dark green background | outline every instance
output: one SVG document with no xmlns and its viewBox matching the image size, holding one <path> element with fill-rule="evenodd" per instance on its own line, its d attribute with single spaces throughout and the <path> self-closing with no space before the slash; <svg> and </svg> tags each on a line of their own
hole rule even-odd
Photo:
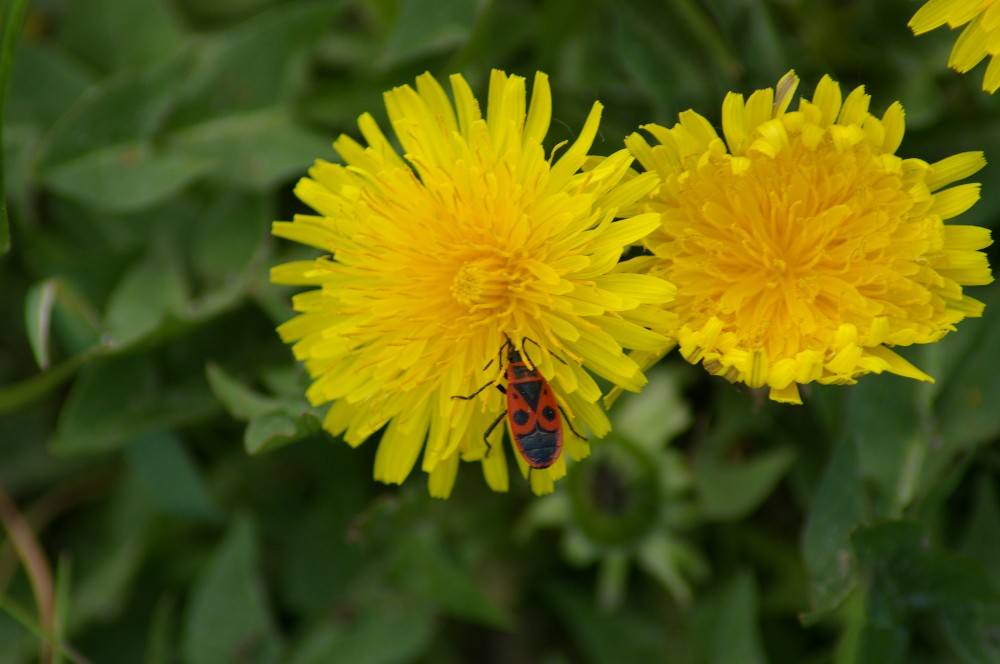
<svg viewBox="0 0 1000 664">
<path fill-rule="evenodd" d="M 31 4 L 9 82 L 3 144 L 12 249 L 0 259 L 0 483 L 30 520 L 57 578 L 61 659 L 102 663 L 349 662 L 978 662 L 1000 661 L 1000 453 L 1000 298 L 996 285 L 969 291 L 988 304 L 984 319 L 966 321 L 942 343 L 903 352 L 938 381 L 932 385 L 873 375 L 853 387 L 811 387 L 801 407 L 777 405 L 669 357 L 654 373 L 649 391 L 616 404 L 614 433 L 547 498 L 535 499 L 518 477 L 509 494 L 490 494 L 476 465 L 464 464 L 451 501 L 431 500 L 420 472 L 399 489 L 371 481 L 375 440 L 355 450 L 317 430 L 320 416 L 302 399 L 306 379 L 272 329 L 290 316 L 289 291 L 268 284 L 269 266 L 316 253 L 269 237 L 270 222 L 305 210 L 289 193 L 315 157 L 335 158 L 329 143 L 365 110 L 384 120 L 381 92 L 428 70 L 442 78 L 461 71 L 483 101 L 490 68 L 550 74 L 555 104 L 549 145 L 574 137 L 595 98 L 607 106 L 595 152 L 610 153 L 642 122 L 674 123 L 677 112 L 693 107 L 717 125 L 724 94 L 770 86 L 791 67 L 808 95 L 824 72 L 850 87 L 866 84 L 876 114 L 898 99 L 907 111 L 908 133 L 898 154 L 932 160 L 974 148 L 1000 164 L 1000 99 L 979 91 L 982 68 L 962 77 L 944 67 L 956 33 L 943 29 L 915 39 L 905 26 L 920 2 L 786 0 L 782 1 L 349 0 L 37 0 Z M 37 619 L 27 580 L 8 540 L 0 545 L 0 662 L 38 661 Z M 1000 214 L 1000 171 L 992 164 L 979 174 L 984 199 L 959 221 L 994 227 Z"/>
</svg>

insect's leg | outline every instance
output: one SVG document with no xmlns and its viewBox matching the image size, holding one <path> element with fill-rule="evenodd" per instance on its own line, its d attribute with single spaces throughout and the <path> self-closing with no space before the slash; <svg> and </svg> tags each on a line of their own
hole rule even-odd
<svg viewBox="0 0 1000 664">
<path fill-rule="evenodd" d="M 488 457 L 492 448 L 492 446 L 489 441 L 489 437 L 492 432 L 498 425 L 506 414 L 505 412 L 502 412 L 492 423 L 487 429 L 483 435 L 483 439 L 485 443 L 487 448 L 486 457 Z"/>
<path fill-rule="evenodd" d="M 508 337 L 504 334 L 505 338 L 505 342 L 499 347 L 497 357 L 491 360 L 483 367 L 482 371 L 487 371 L 495 360 L 500 370 L 500 375 L 502 376 L 504 371 L 503 358 L 503 352 L 511 343 Z"/>
<path fill-rule="evenodd" d="M 470 400 L 486 389 L 490 386 L 496 384 L 496 381 L 490 381 L 479 388 L 474 392 L 468 396 L 454 395 L 450 398 L 455 399 Z M 499 348 L 496 360 L 501 370 L 501 377 L 503 368 L 502 357 L 503 350 L 510 343 L 509 339 Z M 494 360 L 492 359 L 484 366 L 483 371 L 485 371 L 493 364 Z"/>
<path fill-rule="evenodd" d="M 572 425 L 570 419 L 567 415 L 562 406 L 557 404 L 557 406 L 561 414 L 562 414 L 563 420 L 569 428 L 577 437 L 586 442 L 588 439 L 581 435 Z"/>
<path fill-rule="evenodd" d="M 490 381 L 476 390 L 476 391 L 471 394 L 467 396 L 459 395 L 455 395 L 451 396 L 451 399 L 471 400 L 483 391 L 489 387 L 496 384 L 492 381 Z"/>
</svg>

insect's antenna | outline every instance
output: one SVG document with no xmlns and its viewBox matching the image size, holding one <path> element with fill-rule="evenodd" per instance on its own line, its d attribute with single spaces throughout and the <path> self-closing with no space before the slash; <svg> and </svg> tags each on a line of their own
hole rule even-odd
<svg viewBox="0 0 1000 664">
<path fill-rule="evenodd" d="M 544 350 L 542 346 L 535 340 L 525 336 L 522 339 L 522 349 L 533 368 L 536 368 L 537 366 L 528 355 L 526 348 L 526 342 L 532 342 L 539 350 Z M 554 353 L 550 352 L 547 355 L 565 365 L 568 363 L 565 360 Z"/>
<path fill-rule="evenodd" d="M 530 341 L 532 343 L 540 350 L 544 351 L 545 349 L 536 341 L 528 337 L 522 337 L 522 350 L 525 356 L 528 360 L 533 370 L 537 370 L 538 366 L 530 357 L 527 350 L 526 343 Z M 566 363 L 562 359 L 550 352 L 549 351 L 548 355 L 558 360 L 564 364 Z"/>
<path fill-rule="evenodd" d="M 503 352 L 506 348 L 512 344 L 510 338 L 503 332 L 504 339 L 505 337 L 505 342 L 499 347 L 496 360 L 502 372 L 503 362 Z M 482 371 L 486 371 L 493 363 L 495 359 L 491 359 L 483 368 Z"/>
</svg>

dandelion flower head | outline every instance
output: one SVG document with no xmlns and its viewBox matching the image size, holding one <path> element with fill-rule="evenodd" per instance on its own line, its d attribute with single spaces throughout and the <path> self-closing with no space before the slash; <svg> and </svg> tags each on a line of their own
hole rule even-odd
<svg viewBox="0 0 1000 664">
<path fill-rule="evenodd" d="M 649 270 L 680 286 L 673 310 L 679 315 L 677 340 L 682 356 L 714 373 L 755 388 L 768 386 L 773 400 L 800 404 L 799 383 L 851 384 L 864 374 L 885 371 L 920 380 L 932 379 L 889 348 L 938 341 L 965 317 L 981 316 L 983 304 L 963 293 L 963 286 L 988 284 L 992 279 L 984 248 L 992 242 L 987 228 L 943 223 L 970 208 L 979 199 L 979 184 L 952 184 L 978 171 L 986 162 L 980 152 L 959 153 L 934 163 L 895 155 L 904 134 L 904 111 L 894 102 L 880 119 L 869 113 L 869 97 L 860 86 L 843 98 L 839 84 L 824 76 L 810 100 L 802 99 L 796 112 L 787 110 L 799 80 L 791 71 L 772 89 L 759 90 L 748 98 L 730 92 L 722 107 L 723 140 L 704 117 L 687 110 L 671 130 L 654 124 L 643 127 L 655 140 L 653 146 L 639 133 L 625 141 L 645 170 L 660 174 L 662 185 L 643 205 L 662 214 L 661 228 L 644 240 L 653 254 Z"/>
<path fill-rule="evenodd" d="M 984 78 L 982 88 L 992 94 L 1000 87 L 1000 32 L 1000 3 L 995 0 L 929 0 L 915 13 L 908 25 L 917 36 L 946 24 L 953 29 L 968 24 L 957 39 L 949 57 L 948 66 L 961 73 L 968 72 L 989 55 L 990 59 Z"/>
<path fill-rule="evenodd" d="M 401 484 L 421 456 L 432 496 L 447 497 L 453 488 L 460 459 L 481 462 L 486 481 L 495 491 L 508 489 L 507 468 L 498 426 L 488 449 L 482 435 L 506 406 L 503 394 L 486 388 L 472 400 L 459 400 L 491 381 L 503 382 L 497 354 L 508 338 L 549 383 L 571 427 L 601 437 L 611 427 L 598 402 L 601 390 L 591 373 L 627 390 L 639 390 L 646 378 L 623 350 L 663 348 L 673 319 L 661 306 L 672 298 L 675 288 L 662 279 L 637 272 L 632 261 L 619 262 L 624 250 L 658 226 L 658 215 L 649 213 L 618 219 L 618 210 L 631 207 L 657 185 L 654 174 L 633 177 L 631 155 L 624 149 L 606 158 L 587 157 L 599 125 L 601 104 L 595 103 L 575 141 L 546 153 L 543 145 L 553 109 L 547 76 L 537 73 L 528 105 L 524 78 L 492 72 L 485 116 L 464 77 L 451 76 L 451 97 L 430 73 L 385 94 L 386 109 L 400 152 L 369 113 L 360 116 L 359 127 L 367 147 L 344 135 L 333 144 L 344 163 L 317 162 L 296 188 L 296 195 L 318 213 L 273 224 L 276 235 L 322 249 L 327 256 L 276 266 L 271 275 L 275 283 L 315 286 L 292 300 L 298 315 L 278 329 L 314 380 L 306 394 L 313 404 L 331 403 L 323 427 L 356 446 L 383 428 L 373 471 L 377 480 Z M 564 454 L 548 469 L 531 469 L 515 454 L 535 493 L 547 493 L 566 471 Z M 589 454 L 587 442 L 566 430 L 563 449 L 575 460 Z"/>
</svg>

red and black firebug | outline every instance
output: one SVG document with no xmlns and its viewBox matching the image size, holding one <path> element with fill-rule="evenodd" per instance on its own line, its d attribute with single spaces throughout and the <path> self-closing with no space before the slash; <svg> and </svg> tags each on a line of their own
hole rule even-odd
<svg viewBox="0 0 1000 664">
<path fill-rule="evenodd" d="M 467 400 L 472 399 L 493 384 L 506 396 L 506 412 L 499 415 L 486 430 L 483 437 L 487 447 L 487 455 L 491 449 L 489 436 L 506 415 L 518 452 L 530 468 L 545 469 L 554 464 L 560 455 L 563 447 L 563 420 L 574 434 L 583 439 L 569 423 L 548 382 L 538 370 L 536 365 L 527 354 L 525 343 L 529 341 L 538 346 L 537 342 L 525 337 L 522 341 L 520 352 L 508 337 L 497 354 L 500 363 L 506 350 L 506 387 L 493 381 L 487 383 L 468 396 L 455 396 L 451 398 Z M 522 353 L 529 360 L 526 364 L 522 358 Z M 492 359 L 483 370 L 493 364 Z M 562 359 L 552 355 L 556 359 L 565 363 Z"/>
</svg>

